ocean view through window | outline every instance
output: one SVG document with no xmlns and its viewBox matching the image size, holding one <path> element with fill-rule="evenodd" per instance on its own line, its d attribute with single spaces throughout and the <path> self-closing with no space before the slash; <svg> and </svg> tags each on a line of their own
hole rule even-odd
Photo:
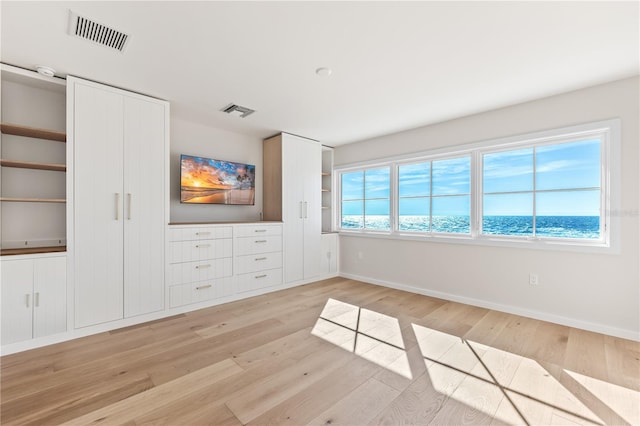
<svg viewBox="0 0 640 426">
<path fill-rule="evenodd" d="M 616 138 L 614 152 L 619 163 L 619 120 L 611 120 L 568 128 L 458 146 L 404 156 L 336 170 L 340 185 L 338 189 L 338 223 L 340 232 L 372 233 L 379 237 L 448 239 L 489 244 L 504 242 L 532 245 L 610 246 L 610 163 L 612 140 Z"/>
</svg>

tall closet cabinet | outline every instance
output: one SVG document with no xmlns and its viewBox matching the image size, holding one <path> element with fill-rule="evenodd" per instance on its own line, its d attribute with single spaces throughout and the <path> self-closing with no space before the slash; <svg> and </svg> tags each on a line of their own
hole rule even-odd
<svg viewBox="0 0 640 426">
<path fill-rule="evenodd" d="M 309 281 L 320 275 L 321 229 L 321 184 L 322 148 L 319 142 L 286 133 L 282 133 L 264 141 L 263 149 L 264 177 L 263 214 L 265 220 L 283 221 L 284 283 L 290 283 Z"/>
<path fill-rule="evenodd" d="M 73 204 L 68 216 L 68 250 L 70 255 L 74 293 L 75 327 L 83 327 L 164 309 L 164 266 L 165 227 L 168 217 L 168 140 L 169 106 L 167 102 L 69 76 L 67 80 L 68 158 L 69 170 L 68 191 L 73 193 Z"/>
</svg>

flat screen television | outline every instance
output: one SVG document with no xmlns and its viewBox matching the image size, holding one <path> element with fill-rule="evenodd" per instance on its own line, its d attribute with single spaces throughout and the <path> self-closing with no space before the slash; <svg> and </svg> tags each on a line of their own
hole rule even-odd
<svg viewBox="0 0 640 426">
<path fill-rule="evenodd" d="M 182 154 L 180 162 L 181 168 L 181 190 L 180 197 L 181 203 L 204 204 L 255 205 L 255 165 L 245 164 Z"/>
</svg>

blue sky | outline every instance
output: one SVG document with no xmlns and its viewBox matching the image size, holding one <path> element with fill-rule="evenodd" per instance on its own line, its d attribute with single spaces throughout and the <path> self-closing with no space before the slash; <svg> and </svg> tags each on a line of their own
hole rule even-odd
<svg viewBox="0 0 640 426">
<path fill-rule="evenodd" d="M 598 216 L 600 204 L 600 141 L 596 139 L 560 144 L 492 153 L 483 155 L 483 215 L 531 216 L 533 212 L 534 164 L 535 168 L 535 187 L 538 192 L 536 196 L 536 214 L 542 216 Z M 458 158 L 402 165 L 398 169 L 400 215 L 428 215 L 431 202 L 434 216 L 447 215 L 468 215 L 470 210 L 470 156 Z M 362 215 L 365 208 L 367 215 L 389 215 L 389 167 L 342 174 L 343 215 Z M 363 192 L 367 200 L 363 206 Z"/>
</svg>

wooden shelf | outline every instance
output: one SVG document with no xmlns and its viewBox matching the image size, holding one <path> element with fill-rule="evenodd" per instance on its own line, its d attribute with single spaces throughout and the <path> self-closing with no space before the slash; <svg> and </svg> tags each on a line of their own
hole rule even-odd
<svg viewBox="0 0 640 426">
<path fill-rule="evenodd" d="M 0 250 L 0 256 L 18 255 L 27 254 L 51 253 L 58 252 L 66 252 L 66 246 L 54 246 L 52 247 L 31 247 L 25 248 L 3 249 Z"/>
<path fill-rule="evenodd" d="M 331 192 L 331 190 L 329 189 L 324 189 L 324 188 L 320 191 L 326 193 Z"/>
<path fill-rule="evenodd" d="M 8 167 L 30 169 L 44 170 L 66 172 L 66 165 L 55 164 L 47 163 L 29 162 L 12 160 L 5 160 L 0 160 L 0 165 L 4 167 Z"/>
<path fill-rule="evenodd" d="M 327 172 L 322 172 L 321 175 L 324 176 L 331 176 L 331 173 Z"/>
<path fill-rule="evenodd" d="M 0 201 L 9 202 L 23 202 L 46 203 L 66 203 L 66 199 L 59 199 L 37 198 L 29 198 L 9 197 L 0 197 Z"/>
<path fill-rule="evenodd" d="M 0 123 L 0 129 L 2 133 L 7 134 L 42 139 L 61 142 L 66 142 L 66 132 L 61 132 L 48 130 L 6 123 Z"/>
</svg>

